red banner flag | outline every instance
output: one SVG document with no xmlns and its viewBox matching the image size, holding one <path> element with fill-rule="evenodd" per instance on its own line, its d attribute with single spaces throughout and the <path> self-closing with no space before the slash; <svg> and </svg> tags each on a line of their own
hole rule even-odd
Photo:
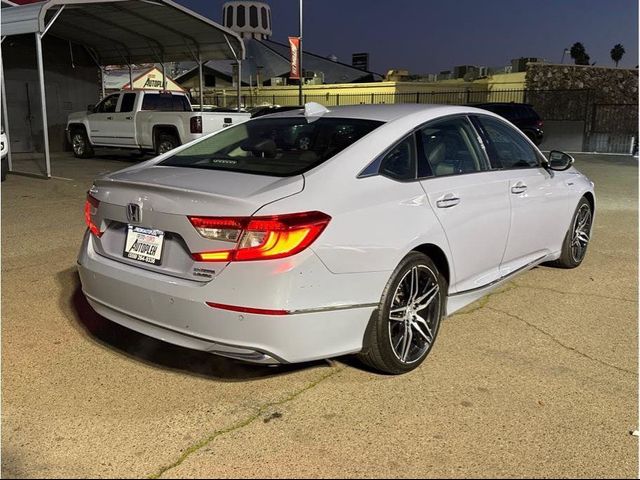
<svg viewBox="0 0 640 480">
<path fill-rule="evenodd" d="M 300 79 L 299 62 L 299 47 L 300 41 L 299 37 L 289 37 L 291 64 L 290 79 Z"/>
</svg>

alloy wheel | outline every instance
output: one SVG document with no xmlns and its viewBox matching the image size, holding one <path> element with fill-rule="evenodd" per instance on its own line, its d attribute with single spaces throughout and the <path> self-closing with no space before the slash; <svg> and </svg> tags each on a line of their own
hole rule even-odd
<svg viewBox="0 0 640 480">
<path fill-rule="evenodd" d="M 163 154 L 173 149 L 174 145 L 169 141 L 162 141 L 159 145 L 158 150 L 159 154 Z"/>
<path fill-rule="evenodd" d="M 433 343 L 440 318 L 440 292 L 436 274 L 428 267 L 424 265 L 416 265 L 406 272 L 399 283 L 394 294 L 388 317 L 389 335 L 393 352 L 397 359 L 406 364 L 414 363 L 423 358 Z"/>
<path fill-rule="evenodd" d="M 588 204 L 582 204 L 578 212 L 574 221 L 571 245 L 571 255 L 574 262 L 580 262 L 584 258 L 590 237 L 592 218 L 591 210 Z"/>
<path fill-rule="evenodd" d="M 73 135 L 72 141 L 72 145 L 74 153 L 79 156 L 84 154 L 86 149 L 86 143 L 83 135 L 79 133 L 77 133 Z"/>
</svg>

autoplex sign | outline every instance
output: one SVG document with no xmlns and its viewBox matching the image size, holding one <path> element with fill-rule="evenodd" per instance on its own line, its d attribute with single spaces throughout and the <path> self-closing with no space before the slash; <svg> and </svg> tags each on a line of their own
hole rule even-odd
<svg viewBox="0 0 640 480">
<path fill-rule="evenodd" d="M 299 53 L 300 37 L 288 37 L 290 46 L 290 57 L 291 69 L 289 79 L 300 79 L 299 62 Z"/>
</svg>

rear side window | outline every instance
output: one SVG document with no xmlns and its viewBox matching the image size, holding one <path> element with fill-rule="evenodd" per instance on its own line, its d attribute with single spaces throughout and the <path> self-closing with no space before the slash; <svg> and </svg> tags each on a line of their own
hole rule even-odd
<svg viewBox="0 0 640 480">
<path fill-rule="evenodd" d="M 519 132 L 509 125 L 494 118 L 481 116 L 477 117 L 484 130 L 487 141 L 487 149 L 490 157 L 492 165 L 501 165 L 504 169 L 519 168 L 539 167 L 539 159 L 534 149 L 522 136 Z"/>
<path fill-rule="evenodd" d="M 161 93 L 157 94 L 151 93 L 145 93 L 142 105 L 142 110 L 167 111 L 192 111 L 185 95 L 175 95 L 167 93 Z"/>
<path fill-rule="evenodd" d="M 286 118 L 259 118 L 228 128 L 177 153 L 158 165 L 232 171 L 252 174 L 285 177 L 300 174 L 322 163 L 356 142 L 383 123 L 382 122 L 356 119 L 322 118 L 309 122 L 303 117 L 290 117 Z"/>
<path fill-rule="evenodd" d="M 413 134 L 393 147 L 384 157 L 381 162 L 379 174 L 398 180 L 411 180 L 416 178 L 416 162 L 415 143 Z"/>
<path fill-rule="evenodd" d="M 125 93 L 122 99 L 120 108 L 120 112 L 124 113 L 125 112 L 129 112 L 133 111 L 134 103 L 135 103 L 136 95 L 135 93 Z"/>
</svg>

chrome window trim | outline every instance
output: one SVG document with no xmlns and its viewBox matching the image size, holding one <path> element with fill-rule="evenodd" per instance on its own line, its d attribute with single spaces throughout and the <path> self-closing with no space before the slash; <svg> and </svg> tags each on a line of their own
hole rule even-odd
<svg viewBox="0 0 640 480">
<path fill-rule="evenodd" d="M 356 175 L 357 180 L 377 176 L 381 176 L 400 183 L 409 183 L 434 178 L 442 178 L 452 176 L 472 175 L 489 171 L 496 171 L 490 168 L 488 153 L 485 159 L 487 165 L 483 165 L 488 169 L 472 172 L 460 173 L 448 175 L 442 175 L 438 177 L 433 175 L 421 177 L 418 176 L 418 160 L 416 157 L 416 174 L 414 179 L 406 180 L 395 179 L 379 172 L 383 158 L 400 143 L 413 134 L 416 156 L 418 152 L 417 143 L 417 135 L 418 131 L 435 122 L 443 121 L 461 117 L 466 119 L 471 126 L 474 132 L 477 132 L 470 117 L 474 112 L 466 112 L 451 114 L 432 119 L 420 124 L 404 135 L 381 153 Z M 486 148 L 482 142 L 478 142 L 481 150 Z"/>
</svg>

